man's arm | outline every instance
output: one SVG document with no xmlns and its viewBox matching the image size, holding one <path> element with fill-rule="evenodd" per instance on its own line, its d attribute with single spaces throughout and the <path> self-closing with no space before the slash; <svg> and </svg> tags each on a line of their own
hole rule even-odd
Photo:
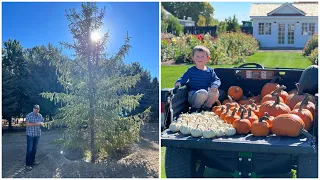
<svg viewBox="0 0 320 180">
<path fill-rule="evenodd" d="M 26 122 L 26 125 L 29 126 L 40 126 L 41 124 L 41 122 L 36 123 L 32 123 Z"/>
<path fill-rule="evenodd" d="M 26 126 L 39 126 L 42 124 L 40 123 L 30 123 L 30 116 L 27 115 L 26 120 Z"/>
</svg>

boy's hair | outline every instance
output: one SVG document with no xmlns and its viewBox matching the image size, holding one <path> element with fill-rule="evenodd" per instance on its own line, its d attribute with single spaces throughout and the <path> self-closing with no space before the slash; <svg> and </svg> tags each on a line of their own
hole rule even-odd
<svg viewBox="0 0 320 180">
<path fill-rule="evenodd" d="M 192 51 L 192 56 L 194 56 L 195 52 L 198 51 L 202 52 L 206 52 L 207 56 L 209 57 L 210 56 L 210 52 L 209 49 L 204 46 L 195 46 Z"/>
</svg>

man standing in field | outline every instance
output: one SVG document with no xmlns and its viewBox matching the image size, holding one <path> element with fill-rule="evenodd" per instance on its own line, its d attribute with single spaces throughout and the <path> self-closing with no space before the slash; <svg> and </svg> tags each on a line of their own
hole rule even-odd
<svg viewBox="0 0 320 180">
<path fill-rule="evenodd" d="M 38 105 L 34 105 L 33 112 L 27 114 L 26 119 L 26 126 L 27 144 L 26 163 L 26 169 L 28 170 L 32 170 L 32 165 L 37 165 L 38 163 L 39 162 L 35 162 L 35 156 L 37 148 L 38 143 L 40 138 L 41 132 L 41 126 L 44 120 L 42 116 L 39 112 L 40 110 L 40 106 Z"/>
</svg>

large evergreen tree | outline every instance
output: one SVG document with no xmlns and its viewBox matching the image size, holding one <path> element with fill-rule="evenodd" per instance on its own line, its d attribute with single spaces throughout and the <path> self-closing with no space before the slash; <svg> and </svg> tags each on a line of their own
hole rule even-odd
<svg viewBox="0 0 320 180">
<path fill-rule="evenodd" d="M 23 111 L 26 106 L 28 99 L 27 95 L 25 93 L 27 83 L 26 78 L 28 75 L 26 67 L 26 62 L 23 53 L 23 48 L 19 41 L 10 39 L 6 42 L 4 42 L 4 48 L 2 48 L 2 108 L 3 118 L 9 120 L 9 128 L 12 128 L 11 119 L 12 116 L 19 116 Z"/>
<path fill-rule="evenodd" d="M 60 59 L 61 59 L 62 55 L 61 51 L 57 48 L 53 47 L 52 44 L 48 44 L 48 46 L 37 46 L 26 50 L 25 55 L 27 63 L 27 68 L 30 72 L 30 76 L 28 78 L 27 88 L 25 93 L 28 95 L 30 103 L 31 102 L 33 103 L 29 105 L 30 110 L 32 110 L 32 104 L 39 104 L 41 107 L 41 114 L 48 115 L 52 116 L 56 114 L 57 107 L 59 106 L 40 96 L 40 93 L 45 91 L 54 92 L 63 92 L 63 88 L 59 82 L 58 83 L 58 78 L 56 72 L 57 68 L 53 64 Z"/>
<path fill-rule="evenodd" d="M 132 114 L 144 112 L 146 109 L 150 108 L 151 113 L 149 121 L 156 122 L 158 122 L 159 116 L 159 85 L 157 77 L 152 79 L 150 72 L 146 70 L 144 70 L 142 66 L 137 62 L 135 62 L 128 66 L 126 71 L 124 72 L 128 74 L 128 75 L 132 75 L 141 74 L 141 79 L 137 82 L 136 87 L 132 88 L 129 90 L 129 94 L 134 95 L 140 94 L 144 94 L 140 101 L 139 106 L 136 110 L 131 112 Z"/>
<path fill-rule="evenodd" d="M 67 126 L 64 136 L 64 140 L 65 144 L 71 146 L 87 150 L 91 153 L 91 161 L 94 162 L 98 154 L 103 155 L 117 148 L 125 146 L 139 139 L 139 131 L 141 119 L 146 113 L 123 117 L 123 110 L 128 111 L 132 111 L 137 107 L 142 96 L 141 94 L 133 95 L 127 95 L 129 89 L 134 87 L 140 78 L 140 74 L 130 75 L 122 73 L 122 69 L 125 68 L 123 60 L 130 48 L 128 35 L 125 39 L 125 43 L 116 54 L 110 57 L 106 56 L 105 46 L 108 39 L 108 33 L 104 34 L 98 41 L 92 41 L 91 37 L 92 33 L 100 29 L 103 25 L 102 21 L 105 15 L 105 9 L 99 10 L 95 3 L 82 3 L 80 14 L 73 9 L 67 11 L 67 19 L 70 21 L 69 28 L 73 36 L 73 44 L 63 42 L 64 47 L 75 50 L 76 59 L 70 60 L 63 58 L 55 63 L 59 73 L 59 81 L 65 89 L 66 93 L 43 93 L 42 95 L 47 98 L 52 98 L 57 102 L 63 102 L 63 106 L 59 111 L 56 122 L 61 123 Z"/>
</svg>

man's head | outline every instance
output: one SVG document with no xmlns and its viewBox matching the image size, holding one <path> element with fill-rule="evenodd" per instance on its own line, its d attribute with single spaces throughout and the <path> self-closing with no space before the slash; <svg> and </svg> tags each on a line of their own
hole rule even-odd
<svg viewBox="0 0 320 180">
<path fill-rule="evenodd" d="M 210 53 L 209 49 L 203 46 L 196 46 L 193 48 L 192 55 L 193 61 L 194 61 L 196 65 L 202 65 L 204 66 L 210 59 Z"/>
<path fill-rule="evenodd" d="M 40 106 L 36 104 L 37 105 L 34 105 L 33 111 L 36 115 L 40 110 Z"/>
</svg>

